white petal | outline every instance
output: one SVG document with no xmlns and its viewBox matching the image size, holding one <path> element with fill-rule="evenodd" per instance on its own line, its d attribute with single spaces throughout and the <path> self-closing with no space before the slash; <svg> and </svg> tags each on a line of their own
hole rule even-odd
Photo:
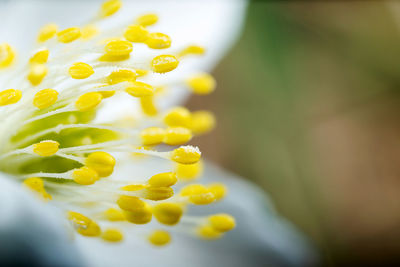
<svg viewBox="0 0 400 267">
<path fill-rule="evenodd" d="M 0 266 L 44 266 L 81 266 L 81 258 L 79 252 L 73 244 L 72 236 L 67 234 L 66 227 L 66 222 L 63 215 L 60 210 L 55 209 L 38 200 L 29 192 L 22 188 L 20 184 L 13 183 L 12 178 L 0 173 Z"/>
<path fill-rule="evenodd" d="M 174 233 L 172 243 L 166 247 L 160 248 L 155 248 L 146 242 L 146 235 L 142 233 L 147 229 L 156 227 L 173 231 L 173 228 L 163 227 L 153 221 L 150 225 L 140 226 L 133 225 L 129 228 L 124 228 L 126 240 L 120 244 L 109 244 L 82 237 L 77 239 L 85 257 L 90 266 L 139 266 L 143 267 L 157 266 L 161 263 L 166 266 L 184 267 L 189 265 L 194 267 L 215 266 L 312 266 L 316 261 L 316 256 L 307 240 L 288 222 L 277 214 L 263 192 L 255 186 L 210 164 L 206 164 L 205 172 L 202 179 L 206 182 L 222 182 L 228 185 L 229 191 L 228 197 L 221 202 L 207 207 L 194 207 L 190 213 L 196 212 L 203 215 L 224 212 L 232 214 L 237 219 L 237 227 L 220 240 L 207 242 L 184 234 Z M 116 176 L 127 176 L 133 173 L 137 175 L 146 175 L 169 170 L 168 162 L 164 164 L 160 161 L 148 160 L 137 166 L 122 166 L 123 170 Z M 154 166 L 158 166 L 155 171 Z"/>
</svg>

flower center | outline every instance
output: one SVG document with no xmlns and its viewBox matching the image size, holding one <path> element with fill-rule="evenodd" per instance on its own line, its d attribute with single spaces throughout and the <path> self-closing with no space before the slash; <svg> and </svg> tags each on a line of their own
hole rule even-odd
<svg viewBox="0 0 400 267">
<path fill-rule="evenodd" d="M 173 48 L 173 42 L 167 34 L 151 31 L 151 26 L 158 22 L 158 15 L 148 14 L 138 17 L 135 24 L 123 23 L 102 30 L 102 25 L 122 7 L 120 0 L 108 0 L 102 6 L 98 16 L 86 25 L 59 30 L 56 24 L 49 24 L 40 29 L 37 40 L 41 48 L 23 62 L 15 62 L 15 50 L 8 44 L 0 44 L 0 68 L 4 68 L 5 83 L 0 91 L 0 171 L 9 173 L 44 200 L 67 211 L 67 218 L 79 234 L 86 236 L 96 236 L 110 242 L 123 241 L 123 233 L 117 227 L 127 222 L 135 224 L 147 224 L 154 218 L 161 225 L 176 225 L 171 232 L 156 229 L 148 235 L 148 241 L 157 246 L 170 243 L 172 231 L 182 231 L 207 239 L 213 239 L 234 228 L 234 219 L 225 213 L 208 217 L 189 216 L 190 205 L 208 205 L 220 200 L 226 195 L 226 187 L 221 184 L 204 185 L 192 183 L 202 172 L 201 153 L 197 147 L 187 144 L 193 137 L 210 131 L 215 123 L 213 115 L 206 111 L 192 112 L 183 107 L 177 106 L 164 110 L 158 106 L 159 100 L 166 97 L 177 86 L 184 86 L 191 92 L 202 95 L 213 92 L 216 84 L 213 77 L 205 73 L 195 74 L 189 77 L 181 77 L 179 81 L 159 83 L 160 78 L 168 79 L 168 73 L 178 68 L 185 68 L 185 57 L 202 55 L 205 51 L 202 47 L 193 45 L 179 49 Z M 126 173 L 129 177 L 113 174 L 127 160 L 133 168 L 140 155 L 150 156 L 146 159 L 155 165 L 150 169 L 157 169 L 159 159 L 173 162 L 175 167 L 168 172 L 160 172 L 146 178 Z M 112 113 L 106 106 L 118 107 L 121 97 L 131 98 L 132 106 L 137 105 L 138 111 L 134 116 L 135 124 L 123 118 L 100 124 L 98 111 L 103 110 Z M 160 52 L 157 56 L 141 55 L 142 61 L 138 62 L 131 57 L 139 45 Z M 103 230 L 103 223 L 112 221 L 115 227 Z M 174 187 L 181 188 L 179 193 L 174 192 Z M 167 54 L 161 52 L 165 49 L 169 49 Z"/>
</svg>

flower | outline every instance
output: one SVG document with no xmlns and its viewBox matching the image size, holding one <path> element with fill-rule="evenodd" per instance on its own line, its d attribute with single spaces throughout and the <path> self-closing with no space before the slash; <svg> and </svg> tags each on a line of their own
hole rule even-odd
<svg viewBox="0 0 400 267">
<path fill-rule="evenodd" d="M 226 187 L 222 184 L 203 185 L 188 182 L 195 179 L 201 171 L 201 153 L 198 147 L 186 144 L 195 135 L 206 133 L 214 127 L 215 119 L 210 112 L 202 111 L 192 112 L 178 105 L 162 111 L 158 104 L 158 98 L 168 98 L 168 93 L 174 90 L 174 85 L 186 86 L 189 91 L 200 94 L 207 94 L 213 91 L 216 85 L 214 78 L 206 73 L 178 76 L 174 82 L 163 82 L 164 75 L 173 71 L 188 58 L 205 54 L 205 48 L 195 44 L 171 49 L 172 38 L 164 33 L 154 31 L 150 28 L 160 20 L 156 14 L 149 13 L 115 24 L 107 23 L 107 19 L 119 11 L 122 5 L 121 0 L 109 0 L 103 3 L 97 15 L 86 25 L 61 29 L 55 24 L 47 24 L 40 29 L 37 40 L 41 47 L 25 62 L 10 70 L 3 86 L 10 88 L 0 91 L 1 120 L 3 128 L 0 132 L 0 170 L 11 174 L 44 200 L 66 211 L 66 216 L 78 234 L 90 237 L 99 237 L 108 242 L 121 242 L 125 237 L 119 226 L 128 223 L 143 225 L 157 219 L 160 225 L 174 225 L 204 239 L 217 239 L 235 227 L 235 218 L 223 213 L 206 216 L 192 217 L 187 215 L 190 205 L 207 205 L 221 200 L 226 195 Z M 175 163 L 175 169 L 142 177 L 138 172 L 116 179 L 112 172 L 124 161 L 131 161 L 134 165 L 137 155 L 161 158 Z M 131 120 L 122 117 L 105 123 L 98 122 L 103 116 L 96 114 L 104 101 L 111 106 L 119 106 L 123 99 L 128 99 L 130 105 L 140 104 L 140 108 Z M 0 64 L 4 69 L 12 67 L 16 59 L 16 53 L 13 47 L 5 42 L 0 48 Z M 171 237 L 170 231 L 155 229 L 147 232 L 149 242 L 158 247 L 170 243 Z M 180 179 L 187 183 L 176 194 L 173 187 Z M 161 147 L 159 152 L 155 147 L 162 144 L 176 148 Z M 103 222 L 112 222 L 108 228 L 103 227 Z"/>
<path fill-rule="evenodd" d="M 219 204 L 200 207 L 204 211 L 199 213 L 192 204 L 202 205 L 217 202 L 223 198 L 226 189 L 223 183 L 207 182 L 206 186 L 192 183 L 203 169 L 198 148 L 185 146 L 165 151 L 167 146 L 183 145 L 195 135 L 205 133 L 214 126 L 213 114 L 205 111 L 195 113 L 176 105 L 191 92 L 202 94 L 211 93 L 215 87 L 215 80 L 200 67 L 201 72 L 191 75 L 198 55 L 205 51 L 202 46 L 176 42 L 166 34 L 152 31 L 153 23 L 158 17 L 153 14 L 137 17 L 134 25 L 131 20 L 125 25 L 112 10 L 119 6 L 119 1 L 109 1 L 99 13 L 102 18 L 91 21 L 87 27 L 74 27 L 59 31 L 53 23 L 42 29 L 39 39 L 52 49 L 39 48 L 29 61 L 28 68 L 13 65 L 9 57 L 4 63 L 11 75 L 27 71 L 20 88 L 3 92 L 3 109 L 7 115 L 1 118 L 7 125 L 0 133 L 2 165 L 2 171 L 12 174 L 14 179 L 25 179 L 23 183 L 51 206 L 68 211 L 66 215 L 75 231 L 83 236 L 77 236 L 76 244 L 84 251 L 83 257 L 94 266 L 114 264 L 120 260 L 120 265 L 126 265 L 132 246 L 124 246 L 122 253 L 115 253 L 119 246 L 109 247 L 114 242 L 135 243 L 136 259 L 141 266 L 152 265 L 156 259 L 141 251 L 148 249 L 143 241 L 148 240 L 154 246 L 166 245 L 172 239 L 171 245 L 163 249 L 175 251 L 178 245 L 183 250 L 187 239 L 196 236 L 207 239 L 219 238 L 236 225 L 232 216 L 214 210 Z M 104 31 L 108 28 L 112 38 L 121 26 L 124 38 L 119 37 L 105 40 Z M 5 56 L 14 54 L 12 47 L 4 45 Z M 160 148 L 163 152 L 154 151 L 153 146 L 164 143 Z M 218 57 L 214 55 L 207 65 L 212 66 Z M 171 173 L 171 162 L 164 158 L 175 161 L 175 169 Z M 123 116 L 133 112 L 135 121 Z M 26 90 L 31 100 L 23 103 Z M 175 253 L 171 253 L 170 262 L 176 261 Z M 109 253 L 99 253 L 105 245 Z M 59 218 L 52 216 L 62 229 Z M 212 213 L 205 215 L 207 208 L 213 209 Z M 99 240 L 88 236 L 100 237 L 108 243 Z M 52 215 L 60 213 L 51 208 Z M 52 60 L 58 59 L 57 64 L 52 65 Z M 110 259 L 108 255 L 113 254 L 117 258 Z M 171 196 L 178 188 L 180 193 Z M 148 155 L 144 159 L 137 154 Z M 160 19 L 159 24 L 168 21 Z M 134 226 L 125 221 L 140 225 Z M 79 60 L 71 59 L 77 55 Z M 63 99 L 65 92 L 68 97 Z M 151 74 L 157 72 L 166 74 Z"/>
</svg>

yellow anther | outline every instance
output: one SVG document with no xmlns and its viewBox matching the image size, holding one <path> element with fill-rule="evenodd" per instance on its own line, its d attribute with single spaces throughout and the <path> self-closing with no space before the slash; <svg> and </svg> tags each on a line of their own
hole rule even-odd
<svg viewBox="0 0 400 267">
<path fill-rule="evenodd" d="M 139 209 L 137 209 L 134 211 L 124 211 L 125 218 L 130 222 L 136 224 L 146 224 L 150 222 L 152 218 L 152 213 L 151 206 L 145 202 L 142 203 L 144 203 L 143 208 Z"/>
<path fill-rule="evenodd" d="M 40 178 L 34 177 L 32 177 L 25 180 L 24 180 L 23 184 L 31 190 L 38 194 L 40 196 L 45 200 L 50 200 L 52 199 L 51 195 L 47 193 L 44 187 L 44 183 L 42 179 Z"/>
<path fill-rule="evenodd" d="M 153 116 L 157 115 L 158 111 L 155 105 L 153 96 L 148 96 L 146 97 L 142 97 L 140 98 L 140 102 L 143 113 L 149 116 Z"/>
<path fill-rule="evenodd" d="M 97 92 L 91 92 L 81 95 L 75 103 L 75 106 L 77 110 L 82 111 L 87 111 L 92 110 L 98 106 L 101 103 L 102 97 L 103 99 L 102 94 L 101 94 Z"/>
<path fill-rule="evenodd" d="M 57 101 L 58 97 L 58 93 L 56 90 L 52 89 L 44 89 L 35 94 L 33 101 L 33 105 L 38 108 L 40 109 L 44 109 L 49 107 L 55 103 Z"/>
<path fill-rule="evenodd" d="M 47 49 L 45 49 L 37 52 L 30 58 L 29 63 L 32 64 L 43 64 L 47 62 L 49 55 L 49 50 Z"/>
<path fill-rule="evenodd" d="M 91 219 L 87 217 L 82 214 L 78 213 L 79 212 L 68 211 L 67 216 L 69 220 L 78 225 L 82 226 L 86 226 L 91 223 Z"/>
<path fill-rule="evenodd" d="M 85 161 L 85 165 L 98 173 L 99 177 L 106 177 L 112 174 L 114 169 L 114 167 L 116 162 L 113 156 L 106 152 L 93 152 L 87 157 Z"/>
<path fill-rule="evenodd" d="M 96 222 L 89 218 L 79 213 L 71 211 L 70 210 L 67 214 L 68 219 L 72 222 L 77 230 L 78 233 L 85 236 L 98 236 L 101 234 L 101 230 L 99 226 Z"/>
<path fill-rule="evenodd" d="M 129 26 L 128 26 L 124 33 L 124 36 L 128 41 L 133 42 L 138 42 L 140 43 L 146 41 L 147 38 L 149 33 L 147 29 L 140 25 L 131 25 Z"/>
<path fill-rule="evenodd" d="M 162 49 L 169 48 L 171 45 L 171 38 L 167 35 L 162 33 L 158 33 L 156 32 L 154 33 L 150 33 L 145 41 L 145 42 L 149 48 L 156 49 Z"/>
<path fill-rule="evenodd" d="M 208 220 L 210 224 L 210 226 L 214 228 L 214 230 L 218 231 L 219 232 L 226 232 L 232 230 L 235 226 L 236 225 L 235 220 L 231 215 L 222 213 L 220 214 L 216 214 L 208 217 Z"/>
<path fill-rule="evenodd" d="M 194 93 L 201 95 L 205 95 L 210 93 L 214 91 L 216 86 L 216 82 L 214 78 L 209 74 L 205 73 L 201 73 L 190 77 L 187 81 L 188 85 Z"/>
<path fill-rule="evenodd" d="M 148 74 L 150 72 L 147 70 L 139 69 L 135 69 L 135 70 L 137 77 L 142 77 Z"/>
<path fill-rule="evenodd" d="M 8 90 L 1 91 L 0 94 L 0 106 L 3 106 L 12 104 L 16 103 L 21 99 L 22 95 L 22 91 L 21 91 L 17 89 L 6 89 Z"/>
<path fill-rule="evenodd" d="M 120 56 L 116 56 L 107 54 L 103 54 L 98 60 L 100 61 L 107 62 L 117 62 L 126 60 L 130 58 L 130 54 Z"/>
<path fill-rule="evenodd" d="M 133 47 L 131 43 L 127 41 L 119 40 L 114 40 L 109 42 L 108 42 L 105 47 L 105 52 L 107 55 L 114 56 L 125 56 L 129 55 L 132 51 Z"/>
<path fill-rule="evenodd" d="M 166 144 L 171 145 L 181 145 L 186 143 L 191 140 L 192 136 L 192 134 L 190 130 L 186 128 L 182 127 L 170 127 L 166 129 L 166 132 L 165 137 L 163 142 Z"/>
<path fill-rule="evenodd" d="M 208 185 L 209 192 L 210 191 L 214 196 L 216 201 L 220 200 L 225 197 L 227 193 L 227 189 L 225 185 L 221 183 L 215 183 Z"/>
<path fill-rule="evenodd" d="M 182 127 L 186 127 L 190 126 L 191 120 L 191 114 L 189 110 L 183 107 L 176 107 L 168 111 L 164 117 L 164 123 L 171 127 L 182 126 Z"/>
<path fill-rule="evenodd" d="M 81 30 L 81 38 L 84 40 L 89 40 L 93 38 L 93 37 L 99 33 L 99 29 L 94 25 L 86 25 L 88 26 L 84 26 Z"/>
<path fill-rule="evenodd" d="M 193 164 L 199 161 L 201 156 L 201 152 L 200 151 L 197 147 L 189 146 L 182 146 L 172 151 L 171 156 L 171 160 L 172 160 L 178 163 L 185 164 Z"/>
<path fill-rule="evenodd" d="M 110 221 L 124 221 L 125 219 L 124 213 L 120 210 L 112 208 L 108 208 L 104 213 L 105 217 Z"/>
<path fill-rule="evenodd" d="M 154 245 L 157 246 L 162 246 L 166 245 L 171 242 L 171 237 L 169 233 L 167 231 L 161 230 L 156 230 L 152 232 L 152 233 L 148 238 L 149 242 Z"/>
<path fill-rule="evenodd" d="M 174 195 L 174 192 L 172 188 L 168 187 L 146 187 L 142 192 L 142 196 L 143 198 L 156 201 L 163 200 L 170 198 Z"/>
<path fill-rule="evenodd" d="M 176 185 L 177 179 L 176 174 L 173 172 L 166 172 L 164 173 L 160 173 L 153 176 L 148 180 L 148 184 L 153 187 L 169 187 L 174 185 L 175 183 Z"/>
<path fill-rule="evenodd" d="M 180 194 L 183 196 L 189 196 L 199 194 L 208 193 L 209 191 L 204 185 L 198 184 L 191 184 L 186 186 L 181 189 Z"/>
<path fill-rule="evenodd" d="M 49 24 L 45 25 L 40 29 L 37 40 L 39 41 L 37 42 L 44 42 L 53 37 L 56 33 L 58 29 L 58 26 L 55 24 Z"/>
<path fill-rule="evenodd" d="M 203 170 L 203 164 L 201 160 L 196 163 L 192 164 L 182 164 L 178 163 L 176 164 L 176 168 L 175 170 L 179 179 L 185 180 L 187 181 L 192 180 L 200 176 Z"/>
<path fill-rule="evenodd" d="M 123 210 L 125 211 L 129 211 L 134 212 L 139 211 L 145 208 L 145 202 L 141 200 L 137 197 L 133 196 L 129 196 L 121 195 L 117 201 L 118 206 Z"/>
<path fill-rule="evenodd" d="M 35 191 L 39 191 L 43 189 L 44 187 L 44 183 L 42 179 L 37 177 L 30 177 L 32 178 L 28 178 L 25 180 L 23 182 L 24 185 Z"/>
<path fill-rule="evenodd" d="M 29 80 L 31 84 L 35 86 L 40 84 L 46 75 L 47 75 L 48 69 L 44 64 L 35 64 L 31 66 L 29 71 L 28 74 L 27 79 Z"/>
<path fill-rule="evenodd" d="M 223 236 L 223 233 L 217 231 L 212 227 L 208 225 L 204 225 L 206 226 L 200 226 L 202 227 L 198 228 L 197 232 L 200 237 L 207 240 L 212 240 L 217 239 Z"/>
<path fill-rule="evenodd" d="M 140 135 L 141 139 L 143 145 L 147 146 L 148 145 L 156 145 L 160 144 L 163 140 L 165 135 L 165 131 L 163 128 L 157 127 L 150 127 L 141 131 Z"/>
<path fill-rule="evenodd" d="M 182 205 L 175 203 L 161 203 L 156 205 L 153 209 L 153 213 L 155 217 L 160 223 L 168 225 L 174 225 L 178 223 L 183 213 L 183 210 Z"/>
<path fill-rule="evenodd" d="M 137 191 L 145 189 L 148 186 L 144 184 L 131 184 L 133 185 L 129 185 L 121 187 L 120 189 L 126 191 Z"/>
<path fill-rule="evenodd" d="M 82 185 L 89 185 L 94 184 L 98 179 L 99 181 L 99 176 L 97 172 L 94 170 L 88 167 L 85 166 L 78 169 L 75 169 L 72 173 L 72 177 L 75 182 Z"/>
<path fill-rule="evenodd" d="M 149 26 L 155 24 L 158 20 L 158 16 L 155 14 L 151 13 L 149 14 L 145 14 L 137 18 L 136 22 L 140 25 L 145 26 Z"/>
<path fill-rule="evenodd" d="M 137 97 L 141 97 L 150 96 L 154 94 L 154 90 L 152 86 L 146 83 L 137 81 L 133 81 L 135 82 L 131 82 L 129 86 L 125 89 L 126 92 L 132 96 Z"/>
<path fill-rule="evenodd" d="M 182 50 L 179 54 L 180 58 L 181 57 L 192 54 L 195 55 L 203 55 L 205 53 L 205 49 L 203 47 L 195 45 L 191 45 Z"/>
<path fill-rule="evenodd" d="M 33 145 L 33 152 L 38 155 L 44 157 L 52 156 L 53 155 L 58 151 L 59 147 L 59 143 L 55 141 L 51 140 L 44 140 L 46 141 L 42 141 Z"/>
<path fill-rule="evenodd" d="M 151 62 L 151 66 L 153 71 L 157 73 L 165 73 L 169 72 L 173 70 L 178 67 L 179 62 L 178 60 L 175 56 L 171 55 L 160 55 L 153 58 L 153 60 Z"/>
<path fill-rule="evenodd" d="M 100 11 L 100 17 L 108 17 L 114 14 L 121 8 L 122 4 L 123 3 L 119 0 L 106 0 L 102 5 Z"/>
<path fill-rule="evenodd" d="M 76 62 L 69 68 L 68 72 L 73 79 L 85 79 L 91 76 L 94 72 L 93 68 L 88 64 L 81 62 Z"/>
<path fill-rule="evenodd" d="M 122 232 L 118 229 L 112 228 L 108 229 L 107 229 L 102 233 L 101 238 L 106 241 L 111 242 L 119 242 L 123 240 L 123 236 Z"/>
<path fill-rule="evenodd" d="M 180 195 L 189 197 L 190 202 L 197 205 L 206 205 L 211 203 L 215 201 L 215 196 L 211 193 L 209 189 L 208 189 L 202 185 L 198 184 L 193 184 L 187 186 L 183 188 L 182 189 Z"/>
<path fill-rule="evenodd" d="M 119 69 L 119 70 L 113 72 L 107 76 L 106 80 L 109 85 L 112 85 L 117 84 L 123 82 L 132 82 L 136 81 L 137 73 L 130 70 L 123 69 Z"/>
<path fill-rule="evenodd" d="M 79 28 L 77 27 L 70 27 L 72 28 L 68 28 L 57 33 L 57 38 L 59 42 L 65 43 L 69 43 L 74 41 L 80 37 L 81 36 L 81 32 Z"/>
<path fill-rule="evenodd" d="M 103 99 L 111 97 L 116 93 L 116 91 L 108 90 L 106 91 L 98 91 L 98 93 L 100 93 L 102 95 Z"/>
<path fill-rule="evenodd" d="M 207 111 L 197 111 L 192 113 L 189 129 L 190 128 L 194 134 L 203 134 L 208 132 L 212 130 L 215 126 L 216 122 L 215 117 L 211 112 Z"/>
<path fill-rule="evenodd" d="M 7 43 L 3 43 L 1 44 L 0 45 L 0 69 L 8 67 L 14 62 L 16 55 L 16 53 L 14 49 Z"/>
</svg>

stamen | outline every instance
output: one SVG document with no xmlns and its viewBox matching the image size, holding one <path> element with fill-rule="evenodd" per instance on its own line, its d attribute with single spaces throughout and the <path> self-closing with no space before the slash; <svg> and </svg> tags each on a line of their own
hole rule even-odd
<svg viewBox="0 0 400 267">
<path fill-rule="evenodd" d="M 175 56 L 171 55 L 159 55 L 152 60 L 151 65 L 152 68 L 154 72 L 159 73 L 165 73 L 169 72 L 173 70 L 178 67 L 179 62 L 177 58 Z"/>
<path fill-rule="evenodd" d="M 171 242 L 171 238 L 170 234 L 166 231 L 162 230 L 155 230 L 148 238 L 150 243 L 156 246 L 162 246 L 166 245 Z"/>
<path fill-rule="evenodd" d="M 8 89 L 1 92 L 0 93 L 0 106 L 4 106 L 17 103 L 21 98 L 22 97 L 22 93 L 21 90 L 13 89 Z"/>
<path fill-rule="evenodd" d="M 171 45 L 171 40 L 169 36 L 165 34 L 161 33 L 151 33 L 149 34 L 148 34 L 146 39 L 145 42 L 149 48 L 156 49 L 162 49 L 169 48 Z"/>
<path fill-rule="evenodd" d="M 149 33 L 147 29 L 140 25 L 132 25 L 128 26 L 124 33 L 124 36 L 128 41 L 133 42 L 141 43 L 146 41 L 147 38 Z"/>
<path fill-rule="evenodd" d="M 39 109 L 43 109 L 47 108 L 51 106 L 57 101 L 58 97 L 58 93 L 56 90 L 52 89 L 44 89 L 35 94 L 33 101 L 33 105 Z"/>
<path fill-rule="evenodd" d="M 70 210 L 67 214 L 69 220 L 73 223 L 77 230 L 81 235 L 88 236 L 98 236 L 101 234 L 101 230 L 99 226 L 96 222 L 85 216 L 79 213 L 71 211 Z"/>
<path fill-rule="evenodd" d="M 232 230 L 235 226 L 235 221 L 233 217 L 227 214 L 215 214 L 217 215 L 213 215 L 208 218 L 210 224 L 213 229 L 219 232 L 226 232 Z"/>
<path fill-rule="evenodd" d="M 122 57 L 129 56 L 129 55 L 132 51 L 133 47 L 131 43 L 126 41 L 120 40 L 114 40 L 109 42 L 108 42 L 105 47 L 105 53 L 110 56 Z"/>
<path fill-rule="evenodd" d="M 75 108 L 80 111 L 84 112 L 85 111 L 89 111 L 95 109 L 101 102 L 103 98 L 101 93 L 95 92 L 92 92 L 88 93 L 81 95 L 75 103 Z"/>
<path fill-rule="evenodd" d="M 102 233 L 101 238 L 106 241 L 111 242 L 119 242 L 123 240 L 123 235 L 120 230 L 114 228 L 110 228 L 108 229 L 107 229 Z"/>
<path fill-rule="evenodd" d="M 164 143 L 168 145 L 181 145 L 186 143 L 191 140 L 192 136 L 192 134 L 190 130 L 186 128 L 182 127 L 170 127 L 166 129 L 164 140 Z"/>
<path fill-rule="evenodd" d="M 100 17 L 108 17 L 114 14 L 121 8 L 122 4 L 120 0 L 108 0 L 103 3 L 100 10 Z"/>
<path fill-rule="evenodd" d="M 32 64 L 43 64 L 47 63 L 49 55 L 49 51 L 48 49 L 44 49 L 37 52 L 30 58 L 29 63 Z"/>
<path fill-rule="evenodd" d="M 55 141 L 49 140 L 45 140 L 47 141 L 42 141 L 39 143 L 33 145 L 32 147 L 33 153 L 34 153 L 40 156 L 45 157 L 51 156 L 55 154 L 59 149 L 59 143 Z"/>
<path fill-rule="evenodd" d="M 30 82 L 31 84 L 35 86 L 39 85 L 47 74 L 48 72 L 48 68 L 43 64 L 35 64 L 30 67 L 30 69 L 27 78 Z"/>
<path fill-rule="evenodd" d="M 153 208 L 153 212 L 156 219 L 161 223 L 167 225 L 175 225 L 179 223 L 180 219 L 183 214 L 184 211 L 182 205 L 175 203 L 168 203 L 167 202 L 158 204 Z"/>
<path fill-rule="evenodd" d="M 191 114 L 189 110 L 183 107 L 175 107 L 167 112 L 164 117 L 164 123 L 169 126 L 174 127 L 182 126 L 183 127 L 188 127 L 190 124 L 191 118 Z"/>
<path fill-rule="evenodd" d="M 136 20 L 139 25 L 146 26 L 150 26 L 155 24 L 158 20 L 158 16 L 156 14 L 152 13 L 148 14 L 146 14 L 141 16 L 136 19 L 138 20 Z"/>
<path fill-rule="evenodd" d="M 100 177 L 106 177 L 111 175 L 114 169 L 115 164 L 116 162 L 114 157 L 108 153 L 104 152 L 96 152 L 92 153 L 87 157 L 85 161 L 85 165 L 90 168 L 97 172 Z"/>
<path fill-rule="evenodd" d="M 55 36 L 57 31 L 58 31 L 58 26 L 55 24 L 47 24 L 40 29 L 37 40 L 39 41 L 37 42 L 44 42 L 50 39 Z"/>
<path fill-rule="evenodd" d="M 126 88 L 125 91 L 132 96 L 137 97 L 142 97 L 149 96 L 153 95 L 154 91 L 153 87 L 150 85 L 142 82 L 134 81 L 135 82 L 131 82 L 129 87 Z"/>
<path fill-rule="evenodd" d="M 8 44 L 7 43 L 3 43 L 1 44 L 0 45 L 0 69 L 5 68 L 6 68 L 12 65 L 15 60 L 16 54 L 15 50 Z"/>
<path fill-rule="evenodd" d="M 214 78 L 210 75 L 206 73 L 201 73 L 190 77 L 187 81 L 188 85 L 194 93 L 198 94 L 203 95 L 209 94 L 214 91 L 216 86 L 216 82 Z"/>
<path fill-rule="evenodd" d="M 211 131 L 215 126 L 216 122 L 215 117 L 211 112 L 207 111 L 196 111 L 191 114 L 191 117 L 190 128 L 194 134 L 198 135 L 207 133 Z"/>
<path fill-rule="evenodd" d="M 77 27 L 70 27 L 72 28 L 68 28 L 57 33 L 57 38 L 59 42 L 64 43 L 69 43 L 74 41 L 80 37 L 81 36 L 81 32 L 79 28 Z"/>
<path fill-rule="evenodd" d="M 215 201 L 215 197 L 213 193 L 208 189 L 204 186 L 200 184 L 193 184 L 185 187 L 181 190 L 180 195 L 183 196 L 187 196 L 192 203 L 198 205 L 206 205 L 211 203 Z"/>
<path fill-rule="evenodd" d="M 82 62 L 78 62 L 76 63 L 75 63 L 70 67 L 68 72 L 73 79 L 85 79 L 91 76 L 94 72 L 93 68 L 88 64 Z"/>
<path fill-rule="evenodd" d="M 24 180 L 23 184 L 31 190 L 38 194 L 43 200 L 47 201 L 52 199 L 52 196 L 46 192 L 45 188 L 44 187 L 44 183 L 42 179 L 36 177 L 32 177 L 25 180 Z"/>
<path fill-rule="evenodd" d="M 203 47 L 195 45 L 190 45 L 192 46 L 189 46 L 184 49 L 179 53 L 178 52 L 178 57 L 183 57 L 189 55 L 203 55 L 205 53 L 205 49 Z"/>
<path fill-rule="evenodd" d="M 177 180 L 176 174 L 172 172 L 168 172 L 164 173 L 160 173 L 153 176 L 148 180 L 148 184 L 153 187 L 169 187 L 175 184 L 176 184 Z"/>
<path fill-rule="evenodd" d="M 75 182 L 82 185 L 89 185 L 94 184 L 98 179 L 99 181 L 99 176 L 97 172 L 94 170 L 88 167 L 85 166 L 78 169 L 75 169 L 72 173 L 72 177 Z"/>
</svg>

